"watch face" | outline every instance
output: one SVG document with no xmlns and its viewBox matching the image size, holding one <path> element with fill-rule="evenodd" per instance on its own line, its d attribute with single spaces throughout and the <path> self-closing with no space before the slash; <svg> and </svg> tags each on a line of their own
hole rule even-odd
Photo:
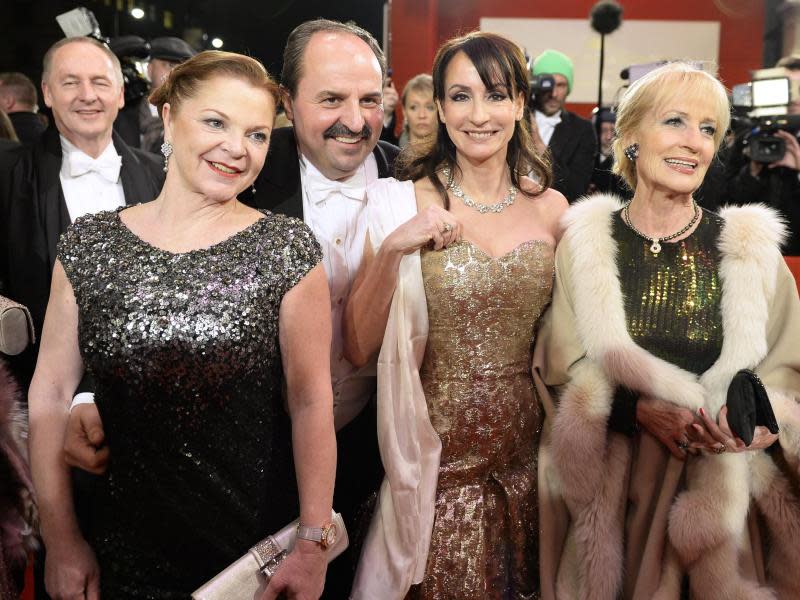
<svg viewBox="0 0 800 600">
<path fill-rule="evenodd" d="M 327 529 L 325 533 L 325 547 L 331 547 L 335 544 L 337 537 L 336 524 L 331 524 Z"/>
</svg>

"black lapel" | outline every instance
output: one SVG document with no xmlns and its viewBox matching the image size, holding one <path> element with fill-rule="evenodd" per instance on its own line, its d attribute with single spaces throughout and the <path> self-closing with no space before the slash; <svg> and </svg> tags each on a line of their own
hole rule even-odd
<svg viewBox="0 0 800 600">
<path fill-rule="evenodd" d="M 126 205 L 136 204 L 151 201 L 158 190 L 153 191 L 154 185 L 148 169 L 124 141 L 115 130 L 112 134 L 113 144 L 121 159 L 120 177 Z"/>
<path fill-rule="evenodd" d="M 379 141 L 373 151 L 374 156 L 377 164 L 378 174 L 378 178 L 385 178 L 394 176 L 394 166 L 395 160 L 399 152 L 399 148 L 387 142 Z"/>
<path fill-rule="evenodd" d="M 569 139 L 570 127 L 570 115 L 566 110 L 562 110 L 562 119 L 560 123 L 558 123 L 554 129 L 550 142 L 548 146 L 553 157 L 558 160 L 562 153 Z"/>
<path fill-rule="evenodd" d="M 297 147 L 293 127 L 276 128 L 271 137 L 269 153 L 265 161 L 265 165 L 255 183 L 257 191 L 254 205 L 258 208 L 266 208 L 274 212 L 302 219 L 303 215 L 303 205 Z"/>
<path fill-rule="evenodd" d="M 36 195 L 46 240 L 48 256 L 48 264 L 52 265 L 55 261 L 57 244 L 60 236 L 70 224 L 70 219 L 60 181 L 60 173 L 62 158 L 61 144 L 58 132 L 55 128 L 50 128 L 42 135 L 41 144 L 34 153 L 36 166 L 36 176 L 38 191 Z"/>
</svg>

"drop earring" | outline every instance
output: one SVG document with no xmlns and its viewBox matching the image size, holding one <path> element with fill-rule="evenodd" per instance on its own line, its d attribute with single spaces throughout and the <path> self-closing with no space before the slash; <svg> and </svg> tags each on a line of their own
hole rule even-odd
<svg viewBox="0 0 800 600">
<path fill-rule="evenodd" d="M 168 171 L 168 165 L 169 159 L 173 151 L 173 147 L 171 143 L 166 141 L 161 145 L 160 150 L 164 157 L 164 164 L 163 171 L 166 172 Z"/>
<path fill-rule="evenodd" d="M 635 162 L 639 155 L 639 143 L 633 143 L 624 149 L 624 154 L 630 161 Z"/>
<path fill-rule="evenodd" d="M 254 184 L 254 182 L 251 187 L 251 191 L 254 196 L 256 192 L 256 188 Z"/>
</svg>

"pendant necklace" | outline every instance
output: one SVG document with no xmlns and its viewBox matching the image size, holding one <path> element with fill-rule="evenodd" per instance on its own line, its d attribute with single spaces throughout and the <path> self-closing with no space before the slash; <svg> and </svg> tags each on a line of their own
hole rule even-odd
<svg viewBox="0 0 800 600">
<path fill-rule="evenodd" d="M 661 242 L 672 240 L 686 233 L 697 221 L 700 215 L 700 211 L 696 201 L 692 199 L 694 211 L 693 217 L 687 225 L 677 232 L 668 236 L 660 237 L 654 237 L 648 236 L 639 231 L 632 223 L 629 214 L 629 207 L 632 202 L 628 202 L 623 209 L 623 220 L 632 231 L 639 236 L 651 242 L 650 249 L 651 253 L 657 256 L 661 250 Z"/>
<path fill-rule="evenodd" d="M 445 167 L 442 171 L 443 175 L 447 182 L 446 189 L 452 192 L 454 196 L 458 197 L 467 206 L 476 210 L 481 214 L 492 213 L 500 213 L 507 207 L 513 204 L 518 191 L 514 184 L 509 187 L 507 195 L 500 201 L 494 204 L 485 204 L 477 202 L 464 193 L 460 186 L 456 184 L 449 168 Z"/>
</svg>

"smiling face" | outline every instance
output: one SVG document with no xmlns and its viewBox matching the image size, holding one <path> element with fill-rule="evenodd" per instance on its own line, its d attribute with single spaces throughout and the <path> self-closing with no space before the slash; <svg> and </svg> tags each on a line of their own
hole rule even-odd
<svg viewBox="0 0 800 600">
<path fill-rule="evenodd" d="M 417 91 L 413 90 L 407 93 L 403 110 L 409 126 L 409 134 L 411 141 L 423 139 L 434 133 L 437 125 L 436 110 L 432 92 Z"/>
<path fill-rule="evenodd" d="M 196 95 L 183 100 L 175 110 L 168 104 L 164 105 L 165 140 L 172 144 L 174 151 L 169 160 L 168 180 L 175 178 L 182 187 L 212 200 L 222 202 L 230 200 L 252 184 L 264 164 L 275 115 L 275 103 L 273 97 L 263 89 L 257 88 L 239 78 L 218 76 L 202 82 Z"/>
<path fill-rule="evenodd" d="M 639 156 L 636 162 L 637 190 L 641 185 L 647 190 L 656 190 L 674 194 L 690 194 L 700 187 L 715 152 L 714 134 L 718 130 L 713 103 L 698 98 L 691 100 L 675 96 L 652 110 L 643 119 L 633 140 L 639 143 Z"/>
<path fill-rule="evenodd" d="M 112 126 L 120 108 L 124 106 L 123 86 L 115 71 L 115 67 L 111 60 L 102 50 L 87 43 L 76 42 L 67 44 L 57 49 L 53 55 L 49 73 L 42 83 L 44 101 L 52 110 L 59 132 L 72 143 L 81 149 L 98 139 L 111 136 Z"/>
<path fill-rule="evenodd" d="M 524 105 L 522 93 L 515 96 L 501 81 L 488 90 L 474 65 L 464 52 L 458 52 L 448 64 L 445 72 L 444 99 L 439 106 L 439 118 L 445 125 L 447 133 L 456 148 L 457 153 L 471 161 L 481 162 L 497 156 L 505 160 L 508 144 L 514 133 L 516 122 L 522 118 Z"/>
<path fill-rule="evenodd" d="M 380 65 L 374 53 L 366 43 L 354 35 L 347 33 L 320 32 L 313 35 L 306 46 L 302 60 L 301 76 L 294 95 L 286 98 L 286 115 L 293 123 L 300 152 L 325 176 L 334 180 L 344 179 L 353 175 L 376 145 L 382 129 L 383 116 L 382 97 L 382 74 Z"/>
</svg>

